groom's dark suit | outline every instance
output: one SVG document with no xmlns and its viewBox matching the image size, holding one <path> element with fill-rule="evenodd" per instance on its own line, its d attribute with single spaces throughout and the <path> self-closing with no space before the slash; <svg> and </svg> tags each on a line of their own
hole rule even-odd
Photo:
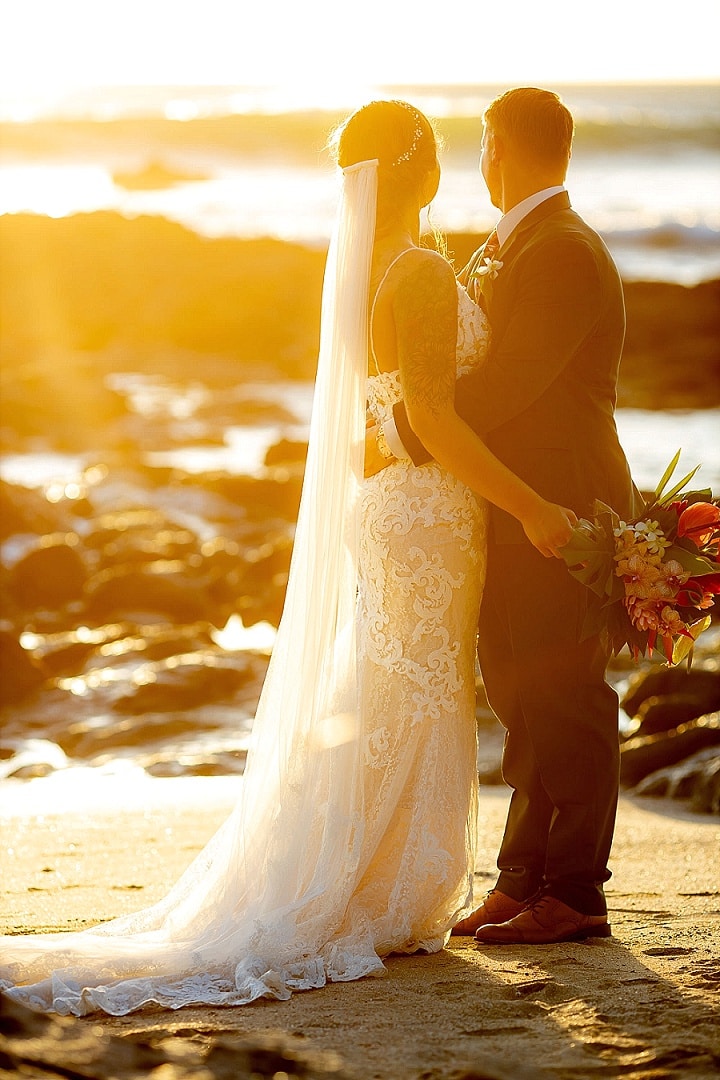
<svg viewBox="0 0 720 1080">
<path fill-rule="evenodd" d="M 500 891 L 521 901 L 541 886 L 575 910 L 592 915 L 606 912 L 602 884 L 606 879 L 617 801 L 619 762 L 617 697 L 604 678 L 607 657 L 597 636 L 581 640 L 584 617 L 593 595 L 570 575 L 561 559 L 544 559 L 530 544 L 517 520 L 492 506 L 487 579 L 479 622 L 479 657 L 488 700 L 506 729 L 503 773 L 513 792 L 505 833 L 498 860 Z M 624 303 L 618 271 L 601 239 L 572 209 L 564 191 L 549 198 L 524 218 L 497 257 L 503 262 L 495 280 L 484 279 L 484 302 L 492 330 L 488 361 L 458 383 L 456 409 L 502 461 L 544 497 L 587 516 L 596 497 L 626 516 L 633 508 L 635 491 L 614 423 L 617 376 L 625 329 Z M 400 436 L 417 465 L 428 459 L 399 405 L 394 416 Z M 463 284 L 483 257 L 481 248 L 460 276 Z"/>
</svg>

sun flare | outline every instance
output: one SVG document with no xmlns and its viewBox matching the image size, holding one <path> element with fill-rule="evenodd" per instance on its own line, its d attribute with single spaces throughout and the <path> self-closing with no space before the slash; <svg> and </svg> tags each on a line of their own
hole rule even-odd
<svg viewBox="0 0 720 1080">
<path fill-rule="evenodd" d="M 336 0 L 310 0 L 302 6 L 287 0 L 252 6 L 232 0 L 206 0 L 199 19 L 196 5 L 185 0 L 111 0 L 99 5 L 96 0 L 16 0 L 7 5 L 0 24 L 0 95 L 45 98 L 93 85 L 198 85 L 277 86 L 322 105 L 358 93 L 359 88 L 391 84 L 635 81 L 715 79 L 720 73 L 715 45 L 720 36 L 720 7 L 715 0 L 686 0 L 681 9 L 669 0 L 628 4 L 623 0 L 608 0 L 578 24 L 576 0 L 555 0 L 552 21 L 536 0 L 516 0 L 511 26 L 499 5 L 447 0 L 442 6 L 419 0 L 409 18 L 407 6 L 399 0 L 367 0 L 363 7 L 339 20 Z M 694 36 L 688 48 L 677 48 L 678 37 L 686 37 L 692 29 Z"/>
</svg>

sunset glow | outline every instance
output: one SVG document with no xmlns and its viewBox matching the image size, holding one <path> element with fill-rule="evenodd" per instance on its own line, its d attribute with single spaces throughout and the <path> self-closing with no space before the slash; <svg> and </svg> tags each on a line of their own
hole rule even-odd
<svg viewBox="0 0 720 1080">
<path fill-rule="evenodd" d="M 556 0 L 550 11 L 533 0 L 519 0 L 511 6 L 454 0 L 439 4 L 420 0 L 410 9 L 398 0 L 371 0 L 340 11 L 335 0 L 311 0 L 301 5 L 286 0 L 250 5 L 241 0 L 207 0 L 201 7 L 186 0 L 109 0 L 99 5 L 96 0 L 9 0 L 0 19 L 0 92 L 4 97 L 57 94 L 92 85 L 275 85 L 321 103 L 373 85 L 413 83 L 478 83 L 712 80 L 720 75 L 715 44 L 720 38 L 720 5 L 714 0 L 687 0 L 682 6 L 668 0 L 607 0 L 601 5 L 578 5 L 575 0 Z"/>
</svg>

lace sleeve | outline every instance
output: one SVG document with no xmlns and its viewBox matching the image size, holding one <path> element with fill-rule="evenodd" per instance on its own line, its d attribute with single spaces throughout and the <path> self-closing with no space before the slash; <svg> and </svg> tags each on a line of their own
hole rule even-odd
<svg viewBox="0 0 720 1080">
<path fill-rule="evenodd" d="M 394 314 L 397 332 L 399 369 L 404 399 L 409 412 L 415 405 L 427 409 L 435 414 L 454 399 L 456 376 L 456 351 L 458 308 L 457 288 L 452 268 L 443 258 L 431 252 L 417 252 L 418 257 L 398 285 L 394 299 Z"/>
</svg>

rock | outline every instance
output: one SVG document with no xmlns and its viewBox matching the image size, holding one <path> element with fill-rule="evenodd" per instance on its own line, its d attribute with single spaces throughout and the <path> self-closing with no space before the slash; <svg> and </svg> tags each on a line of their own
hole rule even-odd
<svg viewBox="0 0 720 1080">
<path fill-rule="evenodd" d="M 86 1080 L 104 1080 L 109 1077 L 136 1078 L 148 1074 L 167 1060 L 163 1052 L 142 1041 L 109 1035 L 102 1028 L 69 1018 L 43 1015 L 27 1008 L 0 993 L 0 1066 L 10 1075 L 29 1078 L 44 1077 L 82 1077 Z"/>
<path fill-rule="evenodd" d="M 195 534 L 188 529 L 180 527 L 161 512 L 144 508 L 101 514 L 96 518 L 92 529 L 85 539 L 85 545 L 100 552 L 101 560 L 106 564 L 123 564 L 133 562 L 150 562 L 156 559 L 171 559 L 182 558 L 199 549 L 199 541 Z"/>
<path fill-rule="evenodd" d="M 720 281 L 715 280 L 688 287 L 668 282 L 623 282 L 627 315 L 627 331 L 623 351 L 619 392 L 619 405 L 647 409 L 670 408 L 716 407 L 720 402 L 720 386 L 717 345 L 720 335 Z"/>
<path fill-rule="evenodd" d="M 79 538 L 76 533 L 54 534 L 43 537 L 39 545 L 24 556 L 11 568 L 9 578 L 9 589 L 19 604 L 28 609 L 38 608 L 49 610 L 61 607 L 82 597 L 88 574 L 88 570 L 79 548 Z"/>
<path fill-rule="evenodd" d="M 40 492 L 0 480 L 0 542 L 13 535 L 26 533 L 38 535 L 69 531 L 71 527 L 71 517 L 67 512 L 69 508 L 65 499 L 59 503 L 52 503 Z"/>
<path fill-rule="evenodd" d="M 106 714 L 73 723 L 63 732 L 57 735 L 57 743 L 66 754 L 83 760 L 121 748 L 131 747 L 135 748 L 199 733 L 205 730 L 215 730 L 216 724 L 207 721 L 203 722 L 195 715 L 170 715 L 166 713 L 142 712 L 137 715 L 110 722 Z"/>
<path fill-rule="evenodd" d="M 691 797 L 692 808 L 698 812 L 720 815 L 720 754 L 708 755 L 707 759 L 700 763 L 700 767 L 697 773 Z"/>
<path fill-rule="evenodd" d="M 77 348 L 67 346 L 64 330 L 69 328 L 62 318 L 60 327 L 55 316 L 56 336 L 46 342 L 46 348 L 31 355 L 25 343 L 18 343 L 18 351 L 22 357 L 22 363 L 10 363 L 7 352 L 3 359 L 3 406 L 5 425 L 17 436 L 24 439 L 46 439 L 51 432 L 54 447 L 72 451 L 94 450 L 103 441 L 106 445 L 114 439 L 113 432 L 127 412 L 125 402 L 98 374 L 96 360 L 91 351 L 103 344 L 103 326 L 94 327 L 99 333 L 95 341 L 90 337 Z M 39 316 L 39 304 L 31 302 L 31 306 Z M 3 290 L 8 277 L 3 273 Z"/>
<path fill-rule="evenodd" d="M 136 618 L 140 616 L 160 616 L 173 623 L 212 621 L 212 607 L 203 582 L 192 577 L 181 560 L 157 560 L 142 568 L 124 565 L 100 571 L 88 581 L 86 592 L 88 609 L 92 616 L 105 622 L 120 618 Z"/>
<path fill-rule="evenodd" d="M 102 509 L 103 498 L 100 498 L 100 509 L 96 510 L 91 530 L 87 534 L 84 541 L 88 548 L 101 548 L 123 536 L 129 531 L 149 532 L 161 529 L 167 525 L 167 518 L 162 512 L 146 506 L 134 508 L 123 507 L 112 511 Z M 117 481 L 120 470 L 115 469 L 108 474 L 98 489 L 102 495 L 103 486 Z"/>
<path fill-rule="evenodd" d="M 19 780 L 26 780 L 43 778 L 48 776 L 55 771 L 54 766 L 48 762 L 36 762 L 36 763 L 25 765 L 7 773 L 7 778 Z"/>
<path fill-rule="evenodd" d="M 673 765 L 654 771 L 642 779 L 632 790 L 632 794 L 643 796 L 655 796 L 680 799 L 692 799 L 694 809 L 710 813 L 720 813 L 720 747 L 708 747 Z"/>
<path fill-rule="evenodd" d="M 4 1075 L 35 1080 L 40 1076 L 48 1080 L 72 1077 L 88 1080 L 138 1080 L 151 1076 L 168 1080 L 261 1080 L 282 1077 L 287 1080 L 346 1080 L 348 1076 L 338 1055 L 331 1051 L 312 1050 L 298 1037 L 271 1031 L 242 1035 L 198 1033 L 195 1027 L 166 1030 L 151 1027 L 146 1035 L 115 1036 L 94 1017 L 95 1021 L 43 1014 L 29 1009 L 0 993 L 0 1072 Z"/>
<path fill-rule="evenodd" d="M 125 565 L 149 563 L 158 560 L 169 560 L 186 559 L 199 551 L 199 541 L 189 530 L 172 530 L 167 528 L 144 535 L 125 533 L 116 539 L 104 545 L 101 552 L 102 560 L 108 565 L 121 564 Z"/>
<path fill-rule="evenodd" d="M 224 776 L 240 774 L 244 771 L 247 754 L 245 750 L 233 751 L 216 751 L 200 755 L 182 752 L 157 755 L 143 764 L 146 772 L 150 775 L 157 777 L 198 776 Z"/>
<path fill-rule="evenodd" d="M 4 704 L 15 703 L 40 686 L 45 680 L 46 676 L 42 666 L 20 643 L 13 632 L 0 629 L 0 685 L 2 689 L 2 700 Z"/>
<path fill-rule="evenodd" d="M 32 645 L 27 649 L 49 677 L 54 678 L 81 673 L 87 661 L 99 650 L 108 643 L 127 635 L 132 629 L 130 624 L 116 623 L 92 628 L 83 626 L 68 630 L 50 633 L 32 633 Z"/>
<path fill-rule="evenodd" d="M 697 710 L 694 715 L 697 717 L 720 710 L 720 671 L 694 666 L 689 672 L 684 667 L 656 669 L 637 675 L 632 681 L 620 704 L 628 716 L 635 717 L 641 714 L 641 708 L 648 699 L 653 699 L 653 705 L 660 699 L 671 697 L 684 703 L 694 702 Z M 663 730 L 659 726 L 654 730 Z"/>
<path fill-rule="evenodd" d="M 77 674 L 82 672 L 87 661 L 96 650 L 96 644 L 71 639 L 72 632 L 68 632 L 68 643 L 47 649 L 42 658 L 42 663 L 48 677 L 57 678 Z"/>
<path fill-rule="evenodd" d="M 693 754 L 705 748 L 720 746 L 720 713 L 715 713 L 689 722 L 669 732 L 662 732 L 651 735 L 631 738 L 621 746 L 620 778 L 623 785 L 636 786 L 642 778 L 659 769 L 674 765 Z"/>
<path fill-rule="evenodd" d="M 279 363 L 290 377 L 312 378 L 317 359 L 320 302 L 325 252 L 273 239 L 205 238 L 156 214 L 129 219 L 118 213 L 101 211 L 54 219 L 26 213 L 0 217 L 0 246 L 3 262 L 3 335 L 7 356 L 23 357 L 17 369 L 30 369 L 34 378 L 26 377 L 17 398 L 25 413 L 12 427 L 31 421 L 33 412 L 41 411 L 36 427 L 47 432 L 66 415 L 45 398 L 41 378 L 68 403 L 80 392 L 72 414 L 76 437 L 87 439 L 86 425 L 76 422 L 80 414 L 96 432 L 109 410 L 101 379 L 97 380 L 95 413 L 92 394 L 83 395 L 78 378 L 56 354 L 43 363 L 52 350 L 66 352 L 71 360 L 87 358 L 84 374 L 88 376 L 99 351 L 117 349 L 134 364 L 162 351 L 226 357 L 236 373 L 240 364 Z M 288 282 L 301 282 L 303 287 L 287 288 Z M 61 296 L 62 319 L 56 317 Z M 35 267 L 44 267 L 41 281 Z"/>
<path fill-rule="evenodd" d="M 91 393 L 87 391 L 103 350 L 118 350 L 130 363 L 146 365 L 148 357 L 164 353 L 183 357 L 197 353 L 210 363 L 222 358 L 236 371 L 238 365 L 276 364 L 291 378 L 312 378 L 316 368 L 324 251 L 270 239 L 206 238 L 157 215 L 128 219 L 118 212 L 99 212 L 54 219 L 32 214 L 4 214 L 0 220 L 0 250 L 3 256 L 3 336 L 8 357 L 19 360 L 8 364 L 18 418 L 8 408 L 8 427 L 44 433 L 60 426 L 62 435 L 85 441 L 114 418 L 113 405 L 100 378 Z M 624 282 L 627 328 L 620 384 L 620 404 L 643 408 L 709 407 L 720 403 L 720 381 L 717 376 L 717 343 L 720 332 L 720 282 L 707 280 L 692 288 L 664 282 Z M 462 266 L 483 239 L 482 235 L 454 233 L 446 238 L 456 266 Z M 5 125 L 15 139 L 23 125 Z M 287 282 L 301 283 L 303 287 L 287 288 Z M 43 266 L 42 281 L 33 268 Z M 63 317 L 57 320 L 59 298 Z"/>
<path fill-rule="evenodd" d="M 161 161 L 150 161 L 134 171 L 114 171 L 112 177 L 115 184 L 128 190 L 161 190 L 185 183 L 203 181 L 211 179 L 211 174 L 169 166 Z"/>
<path fill-rule="evenodd" d="M 203 653 L 194 653 L 183 656 L 173 656 L 166 660 L 144 665 L 135 672 L 132 681 L 132 690 L 115 701 L 113 707 L 118 713 L 169 712 L 188 709 L 229 698 L 255 674 L 249 653 L 227 657 Z"/>
<path fill-rule="evenodd" d="M 652 696 L 644 700 L 636 715 L 640 722 L 636 735 L 649 735 L 670 730 L 715 710 L 715 707 L 720 708 L 720 699 L 716 704 L 714 696 L 711 700 L 703 700 L 702 695 L 676 694 L 664 696 Z"/>
<path fill-rule="evenodd" d="M 265 455 L 264 464 L 268 466 L 291 463 L 304 463 L 307 457 L 308 445 L 306 441 L 298 441 L 286 439 L 282 439 L 269 447 Z"/>
<path fill-rule="evenodd" d="M 293 522 L 297 520 L 304 471 L 297 464 L 287 468 L 275 468 L 269 477 L 234 476 L 223 473 L 206 474 L 203 478 L 203 487 L 222 496 L 231 502 L 245 507 L 249 520 L 265 522 L 278 517 Z"/>
<path fill-rule="evenodd" d="M 194 653 L 212 646 L 211 624 L 204 622 L 197 622 L 182 626 L 169 627 L 162 625 L 136 627 L 135 632 L 108 641 L 100 646 L 97 653 L 97 665 L 109 666 L 116 663 L 126 664 L 129 659 L 136 658 L 141 661 L 160 660 L 181 654 Z M 90 667 L 96 666 L 91 662 Z"/>
<path fill-rule="evenodd" d="M 240 614 L 246 627 L 265 621 L 278 627 L 283 608 L 293 544 L 292 537 L 286 533 L 277 533 L 265 542 L 246 550 L 243 559 L 232 573 L 212 586 L 212 593 L 231 602 L 233 610 Z"/>
</svg>

